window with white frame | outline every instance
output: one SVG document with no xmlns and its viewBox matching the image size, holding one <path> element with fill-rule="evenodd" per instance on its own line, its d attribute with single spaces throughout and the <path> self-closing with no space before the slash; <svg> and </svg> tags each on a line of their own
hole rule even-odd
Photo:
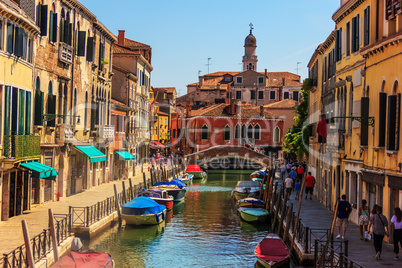
<svg viewBox="0 0 402 268">
<path fill-rule="evenodd" d="M 279 143 L 280 141 L 280 131 L 279 127 L 275 127 L 274 131 L 273 140 L 274 143 Z"/>
<path fill-rule="evenodd" d="M 230 139 L 231 130 L 229 126 L 227 124 L 224 128 L 224 139 L 225 141 L 229 141 Z"/>
<path fill-rule="evenodd" d="M 270 91 L 270 99 L 272 100 L 276 99 L 276 92 L 274 91 Z"/>
<path fill-rule="evenodd" d="M 257 125 L 259 124 L 255 125 L 254 130 L 254 139 L 256 140 L 260 140 L 260 135 L 261 137 L 260 133 L 261 129 L 259 125 Z"/>
</svg>

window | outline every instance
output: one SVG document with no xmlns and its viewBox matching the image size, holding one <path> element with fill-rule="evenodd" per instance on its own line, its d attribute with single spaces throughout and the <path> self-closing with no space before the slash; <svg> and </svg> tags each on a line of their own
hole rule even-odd
<svg viewBox="0 0 402 268">
<path fill-rule="evenodd" d="M 365 46 L 369 45 L 370 39 L 370 6 L 368 6 L 364 11 L 364 46 Z"/>
<path fill-rule="evenodd" d="M 260 140 L 260 126 L 257 124 L 254 128 L 254 139 L 256 140 Z"/>
<path fill-rule="evenodd" d="M 293 100 L 298 101 L 299 101 L 299 92 L 298 91 L 294 91 L 293 94 Z"/>
<path fill-rule="evenodd" d="M 201 139 L 204 140 L 208 140 L 209 132 L 208 127 L 205 125 L 203 125 L 201 129 Z"/>
<path fill-rule="evenodd" d="M 3 50 L 3 21 L 0 20 L 0 50 Z"/>
<path fill-rule="evenodd" d="M 229 76 L 225 76 L 224 81 L 227 82 L 231 82 L 231 77 Z"/>
<path fill-rule="evenodd" d="M 46 5 L 41 5 L 40 2 L 37 6 L 37 26 L 39 26 L 40 30 L 40 35 L 43 36 L 47 36 L 47 28 L 48 10 L 48 6 Z"/>
<path fill-rule="evenodd" d="M 172 137 L 175 138 L 176 138 L 176 129 L 173 129 Z"/>
<path fill-rule="evenodd" d="M 270 99 L 272 100 L 276 99 L 276 92 L 274 91 L 270 91 Z"/>
<path fill-rule="evenodd" d="M 47 114 L 56 114 L 56 108 L 55 101 L 56 97 L 57 96 L 53 95 L 53 86 L 51 82 L 49 82 L 48 89 L 47 110 Z M 55 119 L 47 122 L 47 126 L 51 127 L 55 127 L 55 121 L 56 121 Z"/>
<path fill-rule="evenodd" d="M 7 30 L 6 51 L 11 54 L 13 54 L 18 57 L 22 57 L 25 61 L 26 57 L 26 35 L 24 29 L 17 26 L 9 22 L 8 24 L 7 22 Z"/>
<path fill-rule="evenodd" d="M 342 58 L 342 28 L 341 28 L 335 32 L 335 61 L 340 61 Z"/>
<path fill-rule="evenodd" d="M 40 79 L 38 76 L 36 80 L 35 100 L 35 112 L 34 125 L 43 125 L 43 113 L 44 95 L 40 89 Z"/>
<path fill-rule="evenodd" d="M 275 127 L 274 131 L 273 140 L 274 143 L 279 143 L 280 141 L 280 131 L 279 127 Z"/>
<path fill-rule="evenodd" d="M 242 82 L 242 77 L 236 77 L 236 83 L 237 83 L 241 84 Z"/>
<path fill-rule="evenodd" d="M 243 125 L 242 128 L 242 139 L 245 139 L 247 136 L 247 129 L 246 125 Z"/>
<path fill-rule="evenodd" d="M 241 128 L 239 124 L 238 123 L 235 127 L 235 139 L 240 139 L 241 135 Z"/>
<path fill-rule="evenodd" d="M 357 52 L 359 49 L 359 37 L 360 39 L 359 32 L 360 28 L 359 21 L 359 13 L 357 16 L 352 19 L 352 38 L 351 43 L 352 41 L 352 48 L 351 46 L 352 52 Z"/>
<path fill-rule="evenodd" d="M 60 42 L 63 42 L 69 45 L 71 45 L 72 33 L 72 23 L 70 23 L 69 13 L 64 11 L 64 9 L 62 9 L 60 23 L 60 32 L 59 30 L 60 39 L 59 37 Z"/>
<path fill-rule="evenodd" d="M 350 22 L 347 22 L 346 27 L 346 56 L 350 56 L 351 43 L 350 32 Z"/>
<path fill-rule="evenodd" d="M 251 90 L 251 100 L 255 100 L 256 98 L 256 92 L 253 90 Z"/>
<path fill-rule="evenodd" d="M 361 122 L 360 127 L 361 127 L 360 143 L 361 146 L 368 146 L 368 136 L 369 130 L 368 121 L 364 122 Z M 364 118 L 368 119 L 369 115 L 369 98 L 367 97 L 362 97 L 361 100 L 361 115 L 362 119 Z"/>
<path fill-rule="evenodd" d="M 94 47 L 94 38 L 88 36 L 87 41 L 87 54 L 86 59 L 88 62 L 92 62 L 93 61 Z"/>
<path fill-rule="evenodd" d="M 263 84 L 264 82 L 264 78 L 262 77 L 258 77 L 258 82 L 259 84 Z"/>
<path fill-rule="evenodd" d="M 85 56 L 85 48 L 86 36 L 86 32 L 84 31 L 78 31 L 77 46 L 77 56 L 81 57 Z"/>
<path fill-rule="evenodd" d="M 284 92 L 284 99 L 289 99 L 289 92 Z"/>
<path fill-rule="evenodd" d="M 49 21 L 49 41 L 53 42 L 57 42 L 57 15 L 58 14 L 54 13 L 55 8 L 54 7 L 54 3 L 51 12 L 50 10 Z"/>
<path fill-rule="evenodd" d="M 400 117 L 401 109 L 400 107 L 401 103 L 401 94 L 399 93 L 400 94 L 396 94 L 388 96 L 388 121 L 387 128 L 388 126 L 387 132 L 388 130 L 387 141 L 387 150 L 399 150 Z M 394 88 L 393 92 L 396 92 L 396 90 L 398 86 L 397 81 L 394 86 Z"/>
<path fill-rule="evenodd" d="M 87 124 L 88 112 L 88 92 L 86 92 L 85 95 L 85 103 L 84 118 L 84 123 L 83 128 L 84 126 L 84 131 L 86 131 Z"/>
<path fill-rule="evenodd" d="M 258 91 L 258 99 L 261 99 L 259 100 L 264 99 L 264 91 Z"/>
<path fill-rule="evenodd" d="M 386 117 L 387 97 L 387 93 L 380 92 L 379 101 L 379 117 L 380 119 L 378 123 L 379 125 L 379 140 L 378 145 L 379 147 L 383 147 L 385 146 L 386 128 Z"/>
<path fill-rule="evenodd" d="M 248 139 L 252 139 L 253 137 L 253 129 L 252 125 L 249 125 L 247 129 L 247 137 Z"/>
<path fill-rule="evenodd" d="M 229 141 L 230 139 L 231 130 L 229 126 L 227 124 L 224 129 L 224 139 L 225 141 Z"/>
<path fill-rule="evenodd" d="M 236 98 L 237 100 L 241 100 L 242 98 L 242 92 L 240 91 L 236 91 Z"/>
</svg>

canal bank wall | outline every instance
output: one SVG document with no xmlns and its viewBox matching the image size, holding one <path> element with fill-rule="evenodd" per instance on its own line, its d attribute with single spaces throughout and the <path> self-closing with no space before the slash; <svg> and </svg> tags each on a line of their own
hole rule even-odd
<svg viewBox="0 0 402 268">
<path fill-rule="evenodd" d="M 35 267 L 49 267 L 54 263 L 53 254 L 51 247 L 50 233 L 48 229 L 48 210 L 52 208 L 58 226 L 56 231 L 60 237 L 59 244 L 59 256 L 61 257 L 70 251 L 71 242 L 75 235 L 79 236 L 90 237 L 100 233 L 111 226 L 113 222 L 117 222 L 117 213 L 114 198 L 114 188 L 116 187 L 118 193 L 119 205 L 125 198 L 128 201 L 135 197 L 139 189 L 143 188 L 163 179 L 177 174 L 183 169 L 176 165 L 173 171 L 171 167 L 164 166 L 162 171 L 158 166 L 158 172 L 152 173 L 152 168 L 148 172 L 148 167 L 144 166 L 144 174 L 139 167 L 135 176 L 127 180 L 113 181 L 87 190 L 78 194 L 63 198 L 56 202 L 51 202 L 43 204 L 21 215 L 11 218 L 5 222 L 0 222 L 0 235 L 3 237 L 0 241 L 0 253 L 4 253 L 0 260 L 0 267 L 27 267 L 27 256 L 22 233 L 21 221 L 26 220 L 32 245 L 34 249 Z M 76 211 L 75 208 L 83 208 L 82 213 L 73 215 L 71 212 Z M 125 191 L 123 189 L 123 184 L 127 185 Z M 81 223 L 77 219 L 82 219 Z"/>
</svg>

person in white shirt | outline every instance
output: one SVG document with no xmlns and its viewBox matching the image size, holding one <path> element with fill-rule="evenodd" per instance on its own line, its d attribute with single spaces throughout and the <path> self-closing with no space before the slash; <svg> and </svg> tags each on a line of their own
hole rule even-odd
<svg viewBox="0 0 402 268">
<path fill-rule="evenodd" d="M 402 247 L 402 212 L 400 208 L 398 207 L 397 206 L 394 210 L 394 214 L 391 219 L 390 224 L 390 226 L 394 228 L 393 236 L 394 242 L 394 250 L 395 256 L 394 260 L 399 260 L 399 245 L 401 245 Z"/>
<path fill-rule="evenodd" d="M 288 194 L 290 196 L 293 186 L 293 181 L 290 177 L 289 174 L 284 183 L 285 184 L 286 194 Z"/>
</svg>

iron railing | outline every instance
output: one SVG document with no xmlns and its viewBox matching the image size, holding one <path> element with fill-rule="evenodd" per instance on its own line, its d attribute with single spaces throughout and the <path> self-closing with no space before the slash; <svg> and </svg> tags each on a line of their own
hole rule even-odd
<svg viewBox="0 0 402 268">
<path fill-rule="evenodd" d="M 331 246 L 328 247 L 324 254 L 324 258 L 322 263 L 318 264 L 319 259 L 323 251 L 325 246 L 325 242 L 323 241 L 316 240 L 315 243 L 314 257 L 316 265 L 316 267 L 322 267 L 357 268 L 363 268 L 364 266 L 348 258 L 348 241 L 331 241 Z"/>
<path fill-rule="evenodd" d="M 29 157 L 40 157 L 40 136 L 34 135 L 4 135 L 3 145 L 3 149 L 4 157 L 9 158 L 21 159 Z"/>
</svg>

